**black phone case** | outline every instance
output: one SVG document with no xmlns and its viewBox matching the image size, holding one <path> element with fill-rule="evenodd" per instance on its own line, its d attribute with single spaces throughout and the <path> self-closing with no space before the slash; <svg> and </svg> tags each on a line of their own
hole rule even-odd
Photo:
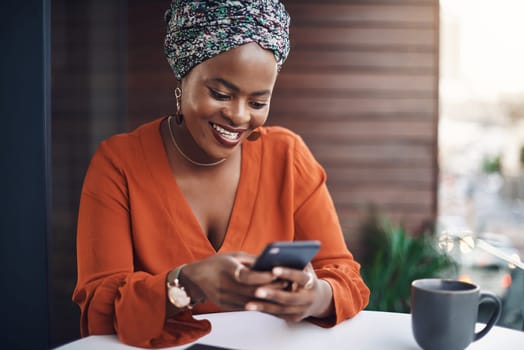
<svg viewBox="0 0 524 350">
<path fill-rule="evenodd" d="M 282 266 L 301 270 L 307 265 L 316 254 L 320 248 L 320 242 L 312 240 L 310 241 L 275 242 L 274 242 L 267 245 L 263 251 L 259 256 L 252 267 L 253 270 L 262 271 L 269 271 L 276 266 Z"/>
</svg>

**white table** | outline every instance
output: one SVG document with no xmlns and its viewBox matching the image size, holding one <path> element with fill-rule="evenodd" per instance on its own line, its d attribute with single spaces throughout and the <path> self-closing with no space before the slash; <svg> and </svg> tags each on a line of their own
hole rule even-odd
<svg viewBox="0 0 524 350">
<path fill-rule="evenodd" d="M 205 318 L 211 321 L 212 327 L 211 333 L 201 338 L 197 342 L 211 345 L 227 347 L 240 350 L 266 350 L 271 349 L 296 350 L 331 350 L 344 349 L 367 350 L 383 349 L 394 350 L 414 350 L 419 349 L 413 337 L 411 329 L 411 316 L 407 314 L 367 311 L 363 311 L 355 317 L 329 329 L 325 329 L 306 322 L 296 324 L 288 323 L 278 318 L 263 313 L 246 311 L 242 312 L 220 313 L 194 316 L 198 318 Z M 496 349 L 513 350 L 524 350 L 524 332 L 498 327 L 494 327 L 485 337 L 471 344 L 466 350 Z M 120 343 L 115 335 L 93 336 L 84 338 L 57 348 L 57 350 L 88 350 L 97 349 L 103 350 L 138 349 Z M 168 348 L 171 349 L 184 349 L 192 344 L 187 344 L 183 346 Z"/>
</svg>

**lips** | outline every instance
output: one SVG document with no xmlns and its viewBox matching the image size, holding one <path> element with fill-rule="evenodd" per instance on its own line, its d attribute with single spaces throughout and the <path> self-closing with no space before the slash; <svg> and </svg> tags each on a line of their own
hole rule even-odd
<svg viewBox="0 0 524 350">
<path fill-rule="evenodd" d="M 210 122 L 213 132 L 213 134 L 218 141 L 225 146 L 232 147 L 238 144 L 245 129 L 239 130 L 224 127 L 220 125 Z"/>
</svg>

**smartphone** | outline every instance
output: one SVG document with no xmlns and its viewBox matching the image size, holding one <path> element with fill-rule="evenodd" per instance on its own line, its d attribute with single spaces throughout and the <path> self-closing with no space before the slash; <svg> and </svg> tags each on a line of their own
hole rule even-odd
<svg viewBox="0 0 524 350">
<path fill-rule="evenodd" d="M 312 259 L 316 254 L 320 248 L 320 242 L 315 240 L 309 240 L 305 241 L 279 241 L 268 244 L 262 252 L 257 258 L 251 269 L 259 271 L 271 271 L 276 266 L 282 266 L 302 270 Z"/>
</svg>

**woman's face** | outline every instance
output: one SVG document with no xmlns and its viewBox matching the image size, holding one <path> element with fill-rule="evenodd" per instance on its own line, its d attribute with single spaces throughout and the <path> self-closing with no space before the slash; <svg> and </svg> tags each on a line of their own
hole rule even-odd
<svg viewBox="0 0 524 350">
<path fill-rule="evenodd" d="M 226 158 L 233 153 L 255 128 L 263 125 L 267 119 L 272 91 L 277 77 L 277 68 L 275 56 L 272 52 L 264 49 L 255 43 L 249 43 L 220 54 L 197 65 L 182 80 L 182 93 L 181 108 L 185 125 L 194 142 L 184 137 L 183 151 L 200 160 L 213 160 Z"/>
</svg>

